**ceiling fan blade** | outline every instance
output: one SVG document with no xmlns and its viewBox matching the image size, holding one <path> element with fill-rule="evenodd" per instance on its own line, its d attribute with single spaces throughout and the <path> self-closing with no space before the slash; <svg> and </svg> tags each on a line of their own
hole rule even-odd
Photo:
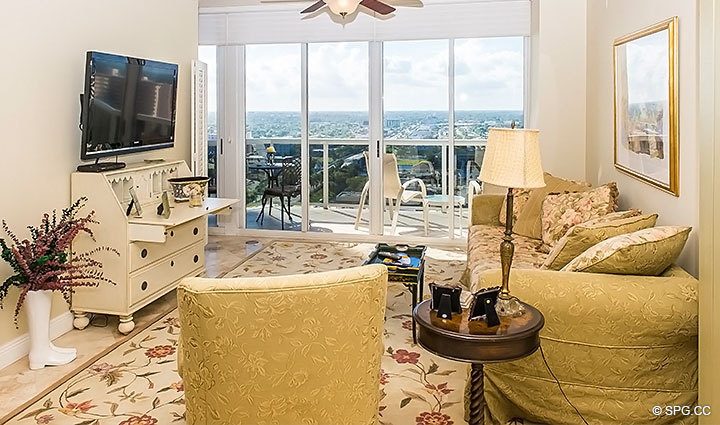
<svg viewBox="0 0 720 425">
<path fill-rule="evenodd" d="M 400 6 L 401 7 L 422 7 L 424 6 L 422 1 L 420 0 L 384 0 L 386 3 L 392 6 L 396 7 Z"/>
<path fill-rule="evenodd" d="M 378 0 L 362 0 L 360 4 L 382 15 L 387 15 L 397 10 L 393 7 Z"/>
<path fill-rule="evenodd" d="M 320 0 L 315 3 L 301 12 L 299 13 L 303 14 L 312 13 L 320 9 L 325 6 L 325 4 L 324 0 Z"/>
</svg>

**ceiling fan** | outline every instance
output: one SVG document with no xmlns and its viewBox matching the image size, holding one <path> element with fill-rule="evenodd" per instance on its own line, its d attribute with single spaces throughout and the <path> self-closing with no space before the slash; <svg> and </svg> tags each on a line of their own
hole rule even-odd
<svg viewBox="0 0 720 425">
<path fill-rule="evenodd" d="M 359 5 L 363 5 L 369 9 L 382 15 L 387 15 L 397 10 L 395 8 L 378 0 L 320 0 L 301 12 L 303 14 L 312 13 L 326 6 L 327 5 L 332 12 L 345 18 L 347 15 L 355 12 Z"/>
<path fill-rule="evenodd" d="M 310 14 L 318 11 L 327 6 L 331 12 L 344 18 L 348 15 L 353 14 L 361 5 L 372 11 L 384 16 L 388 15 L 396 11 L 396 8 L 380 0 L 319 0 L 299 13 L 304 14 Z M 422 1 L 418 0 L 406 0 L 401 2 L 403 6 L 423 7 Z M 289 1 L 298 1 L 296 0 L 276 0 L 274 1 L 266 0 L 262 3 L 275 3 Z M 397 4 L 397 0 L 392 2 Z"/>
</svg>

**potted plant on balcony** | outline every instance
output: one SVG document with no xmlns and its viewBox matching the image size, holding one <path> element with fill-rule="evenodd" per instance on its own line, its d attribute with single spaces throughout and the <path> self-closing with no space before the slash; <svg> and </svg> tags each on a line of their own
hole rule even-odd
<svg viewBox="0 0 720 425">
<path fill-rule="evenodd" d="M 56 211 L 44 214 L 39 227 L 29 226 L 30 239 L 21 239 L 11 230 L 4 219 L 1 226 L 10 240 L 0 239 L 0 257 L 8 263 L 14 273 L 0 285 L 0 309 L 7 298 L 11 287 L 16 286 L 20 291 L 14 314 L 14 321 L 17 329 L 19 312 L 25 303 L 31 347 L 29 355 L 30 369 L 39 369 L 49 365 L 60 365 L 69 363 L 76 358 L 76 349 L 57 347 L 51 343 L 49 336 L 49 325 L 53 291 L 59 291 L 69 305 L 74 288 L 79 287 L 97 286 L 102 283 L 115 284 L 103 275 L 101 262 L 93 257 L 102 252 L 107 252 L 119 255 L 117 251 L 108 247 L 100 246 L 88 252 L 70 254 L 71 242 L 82 232 L 94 238 L 90 225 L 99 223 L 94 219 L 94 211 L 83 217 L 78 217 L 78 213 L 84 206 L 86 199 L 81 198 L 67 208 L 58 217 Z"/>
</svg>

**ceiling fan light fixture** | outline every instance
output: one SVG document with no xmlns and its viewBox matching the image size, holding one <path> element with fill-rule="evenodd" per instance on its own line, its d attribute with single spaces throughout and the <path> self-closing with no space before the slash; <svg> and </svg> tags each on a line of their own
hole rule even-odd
<svg viewBox="0 0 720 425">
<path fill-rule="evenodd" d="M 344 17 L 355 12 L 362 0 L 325 0 L 325 2 L 333 13 Z"/>
</svg>

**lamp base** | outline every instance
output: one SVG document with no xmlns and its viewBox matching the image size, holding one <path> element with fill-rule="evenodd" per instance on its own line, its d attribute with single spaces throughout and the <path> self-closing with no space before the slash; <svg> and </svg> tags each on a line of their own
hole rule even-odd
<svg viewBox="0 0 720 425">
<path fill-rule="evenodd" d="M 524 315 L 525 309 L 516 297 L 505 298 L 499 297 L 496 302 L 495 307 L 496 312 L 499 317 L 518 317 Z"/>
</svg>

